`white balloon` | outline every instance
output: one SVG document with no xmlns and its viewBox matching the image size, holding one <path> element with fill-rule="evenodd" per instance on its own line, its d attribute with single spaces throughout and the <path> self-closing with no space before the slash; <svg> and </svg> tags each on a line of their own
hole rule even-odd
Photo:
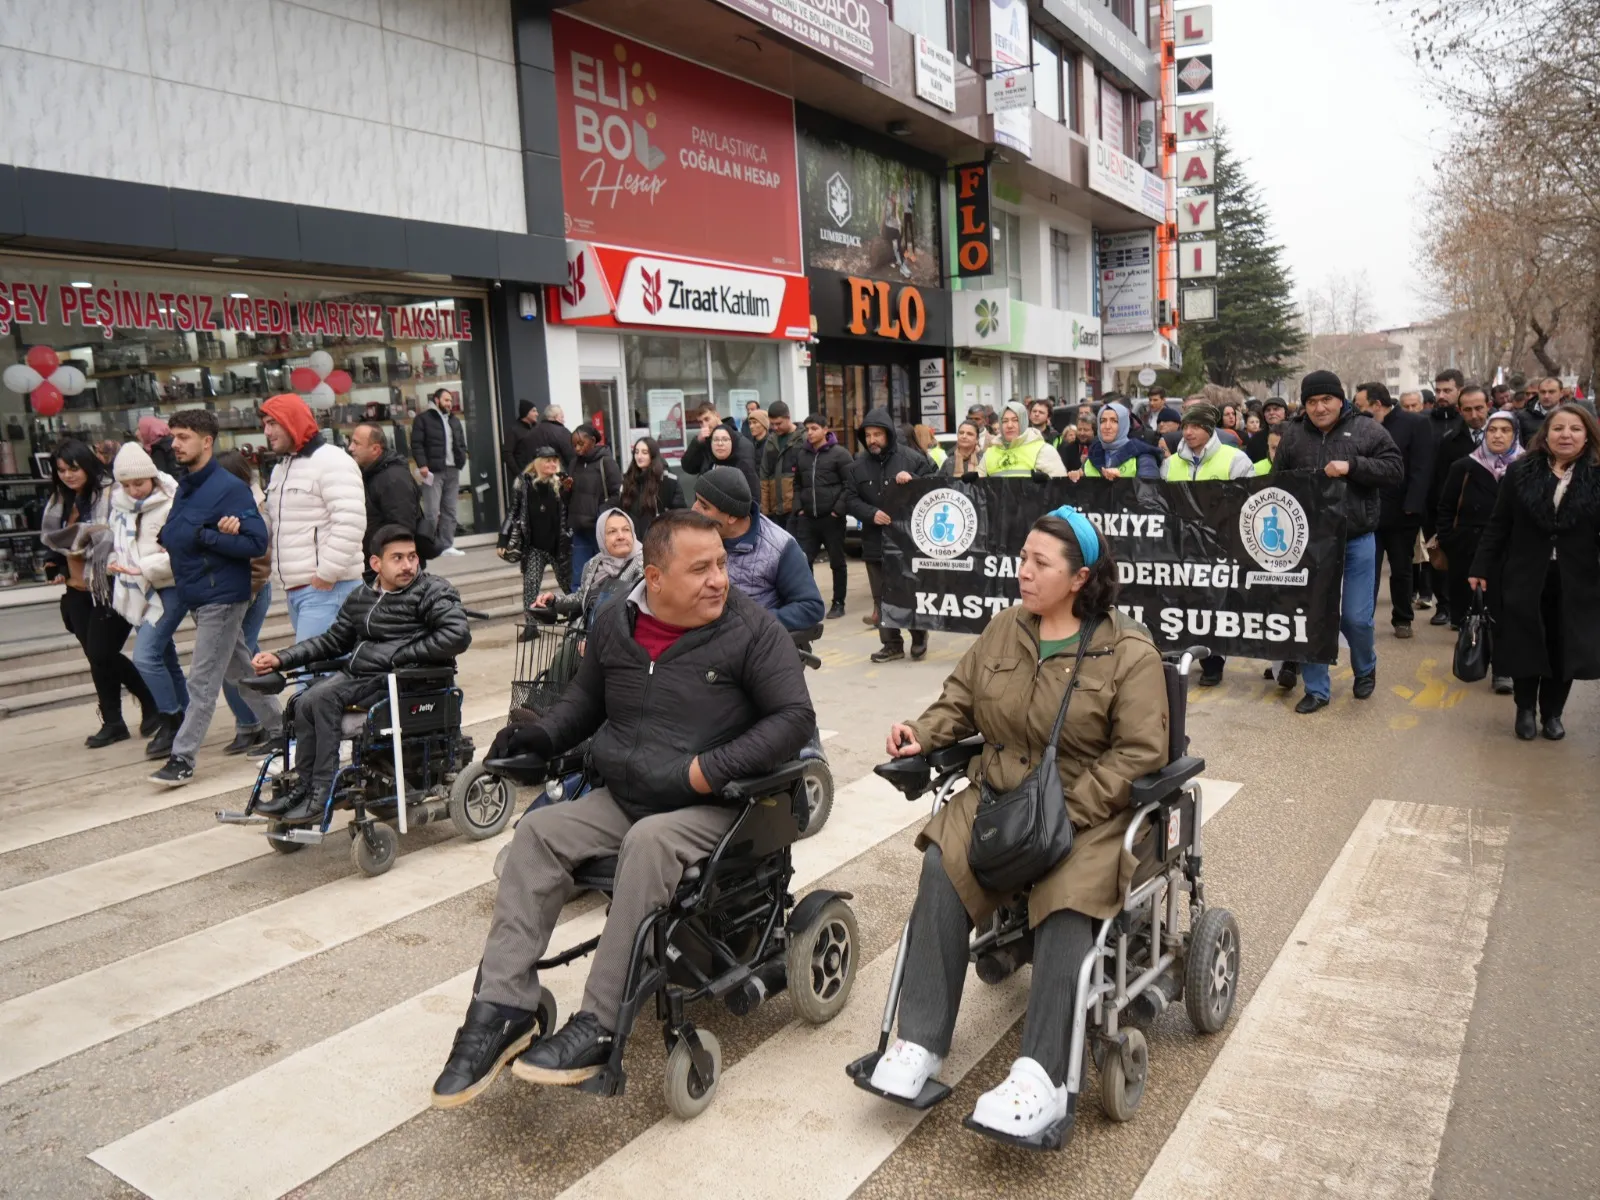
<svg viewBox="0 0 1600 1200">
<path fill-rule="evenodd" d="M 23 394 L 30 393 L 43 382 L 43 377 L 36 371 L 25 363 L 17 363 L 7 367 L 3 373 L 3 383 L 8 390 Z"/>
<path fill-rule="evenodd" d="M 315 409 L 328 409 L 334 406 L 336 399 L 336 395 L 331 386 L 324 380 L 318 383 L 305 397 L 308 404 Z"/>
<path fill-rule="evenodd" d="M 81 393 L 86 385 L 86 378 L 82 371 L 76 367 L 68 365 L 62 365 L 50 376 L 49 381 L 54 385 L 65 395 L 69 396 Z"/>
<path fill-rule="evenodd" d="M 334 362 L 329 352 L 318 350 L 309 355 L 308 364 L 318 377 L 324 379 L 334 368 Z"/>
</svg>

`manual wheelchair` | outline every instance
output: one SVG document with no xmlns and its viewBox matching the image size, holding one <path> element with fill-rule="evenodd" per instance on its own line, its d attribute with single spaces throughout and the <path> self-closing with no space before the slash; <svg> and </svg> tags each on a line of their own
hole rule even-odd
<svg viewBox="0 0 1600 1200">
<path fill-rule="evenodd" d="M 787 990 L 797 1016 L 812 1025 L 828 1023 L 847 1003 L 857 970 L 861 942 L 849 892 L 816 889 L 796 902 L 788 889 L 793 874 L 792 845 L 803 836 L 812 812 L 804 782 L 808 763 L 796 759 L 765 776 L 731 782 L 722 789 L 722 800 L 743 810 L 707 858 L 686 870 L 670 903 L 653 911 L 636 930 L 610 1058 L 595 1076 L 574 1086 L 580 1091 L 608 1097 L 624 1094 L 627 1080 L 623 1065 L 626 1044 L 646 1004 L 653 1000 L 668 1055 L 663 1088 L 669 1110 L 684 1120 L 700 1114 L 711 1102 L 723 1069 L 721 1045 L 710 1031 L 696 1028 L 685 1012 L 689 1004 L 718 999 L 735 1015 L 747 1015 L 764 1001 Z M 582 754 L 570 754 L 547 762 L 517 758 L 489 760 L 489 771 L 529 787 L 582 770 Z M 612 895 L 618 858 L 607 856 L 580 863 L 571 874 L 575 887 Z M 594 952 L 599 936 L 535 964 L 544 972 Z M 557 1028 L 556 1002 L 543 988 L 537 1015 L 541 1037 Z"/>
<path fill-rule="evenodd" d="M 1178 655 L 1162 656 L 1169 708 L 1168 766 L 1133 782 L 1129 805 L 1134 814 L 1122 844 L 1138 863 L 1117 916 L 1096 922 L 1094 946 L 1078 973 L 1074 1012 L 1088 1019 L 1074 1021 L 1068 1060 L 1066 1117 L 1030 1139 L 1007 1135 L 965 1118 L 964 1126 L 987 1137 L 1029 1149 L 1062 1149 L 1074 1124 L 1087 1047 L 1098 1069 L 1103 1111 L 1115 1122 L 1130 1120 L 1143 1098 L 1148 1072 L 1148 1045 L 1141 1029 L 1182 998 L 1194 1028 L 1208 1035 L 1222 1030 L 1231 1014 L 1238 986 L 1240 943 L 1238 924 L 1230 911 L 1206 905 L 1202 875 L 1202 799 L 1198 776 L 1206 769 L 1204 759 L 1187 755 L 1186 709 L 1189 672 L 1194 659 L 1207 657 L 1209 650 L 1196 646 Z M 965 770 L 984 745 L 981 737 L 877 766 L 876 772 L 913 801 L 932 788 L 934 813 L 968 785 Z M 999 909 L 986 926 L 972 934 L 968 953 L 981 981 L 995 985 L 1032 960 L 1032 941 L 1025 890 Z M 915 1109 L 927 1109 L 947 1098 L 952 1088 L 932 1078 L 912 1101 L 884 1094 L 871 1086 L 872 1072 L 891 1042 L 911 934 L 909 920 L 899 944 L 876 1050 L 845 1068 L 858 1087 Z M 1179 895 L 1189 895 L 1190 929 L 1180 929 Z"/>
<path fill-rule="evenodd" d="M 243 812 L 217 811 L 217 821 L 229 824 L 263 824 L 273 850 L 287 854 L 321 842 L 330 834 L 335 811 L 350 809 L 351 858 L 359 871 L 368 877 L 384 874 L 397 858 L 399 835 L 418 825 L 449 818 L 461 835 L 479 841 L 501 834 L 512 817 L 515 797 L 511 785 L 474 763 L 475 743 L 462 730 L 462 691 L 456 686 L 453 666 L 396 669 L 387 676 L 388 693 L 370 706 L 346 710 L 339 734 L 352 743 L 350 762 L 339 769 L 325 795 L 320 820 L 296 826 L 254 811 L 264 794 L 279 795 L 294 785 L 292 732 L 298 689 L 285 705 L 284 729 L 290 745 L 266 755 Z M 239 684 L 272 695 L 340 668 L 341 661 L 313 663 L 291 672 L 274 672 Z M 405 803 L 401 805 L 396 780 L 404 780 Z M 283 771 L 275 773 L 272 766 L 281 759 Z"/>
</svg>

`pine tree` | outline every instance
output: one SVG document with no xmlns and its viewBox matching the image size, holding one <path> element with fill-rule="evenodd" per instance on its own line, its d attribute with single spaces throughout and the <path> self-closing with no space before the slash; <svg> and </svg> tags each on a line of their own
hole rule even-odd
<svg viewBox="0 0 1600 1200">
<path fill-rule="evenodd" d="M 1250 380 L 1267 382 L 1290 374 L 1306 340 L 1296 321 L 1291 274 L 1282 261 L 1282 247 L 1269 241 L 1267 208 L 1257 188 L 1229 147 L 1225 130 L 1219 128 L 1215 143 L 1214 191 L 1217 231 L 1198 236 L 1217 240 L 1217 318 L 1213 321 L 1185 323 L 1179 334 L 1187 376 L 1194 375 L 1193 358 L 1203 362 L 1205 376 L 1211 383 L 1235 388 Z"/>
</svg>

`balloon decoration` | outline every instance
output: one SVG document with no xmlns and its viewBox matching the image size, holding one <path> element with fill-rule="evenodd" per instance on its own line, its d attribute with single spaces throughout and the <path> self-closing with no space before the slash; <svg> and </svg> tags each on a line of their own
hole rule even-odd
<svg viewBox="0 0 1600 1200">
<path fill-rule="evenodd" d="M 328 374 L 326 381 L 336 394 L 341 395 L 347 394 L 353 385 L 353 379 L 344 369 L 336 369 Z"/>
<path fill-rule="evenodd" d="M 324 409 L 333 407 L 336 397 L 333 388 L 324 380 L 317 383 L 306 395 L 307 402 L 313 409 Z"/>
<path fill-rule="evenodd" d="M 334 369 L 332 356 L 325 351 L 317 350 L 308 357 L 308 365 L 294 368 L 290 374 L 290 382 L 293 389 L 304 396 L 313 409 L 330 409 L 334 405 L 336 396 L 347 394 L 353 385 L 353 381 L 349 373 L 341 369 Z"/>
<path fill-rule="evenodd" d="M 30 393 L 44 381 L 40 374 L 25 363 L 17 363 L 5 368 L 3 375 L 3 383 L 8 390 L 22 394 Z"/>
<path fill-rule="evenodd" d="M 87 382 L 86 377 L 80 369 L 74 366 L 63 364 L 52 373 L 48 380 L 64 395 L 77 395 L 83 391 Z"/>
<path fill-rule="evenodd" d="M 60 359 L 56 351 L 50 347 L 42 345 L 36 345 L 27 351 L 26 362 L 43 378 L 48 378 L 57 368 L 60 364 Z"/>
<path fill-rule="evenodd" d="M 294 390 L 301 393 L 309 393 L 321 381 L 321 377 L 309 366 L 295 367 L 291 372 L 291 384 Z"/>
<path fill-rule="evenodd" d="M 64 399 L 61 390 L 54 384 L 46 380 L 33 390 L 30 396 L 33 409 L 39 415 L 45 417 L 54 417 L 62 410 Z"/>
<path fill-rule="evenodd" d="M 308 361 L 311 368 L 316 374 L 319 379 L 326 379 L 334 368 L 333 358 L 324 350 L 317 350 L 311 354 Z"/>
<path fill-rule="evenodd" d="M 10 365 L 3 372 L 3 385 L 11 391 L 28 395 L 34 412 L 43 417 L 54 417 L 64 407 L 64 397 L 81 393 L 87 385 L 87 378 L 79 367 L 63 363 L 55 349 L 37 344 L 29 349 L 23 362 Z"/>
</svg>

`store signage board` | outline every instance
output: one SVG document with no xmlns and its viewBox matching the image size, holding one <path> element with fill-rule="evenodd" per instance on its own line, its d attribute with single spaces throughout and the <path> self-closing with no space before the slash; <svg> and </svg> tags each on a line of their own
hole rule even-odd
<svg viewBox="0 0 1600 1200">
<path fill-rule="evenodd" d="M 558 289 L 561 315 L 565 318 L 584 318 L 609 315 L 614 311 L 615 302 L 609 282 L 591 243 L 568 241 L 567 246 L 567 283 Z"/>
<path fill-rule="evenodd" d="M 986 95 L 989 113 L 997 115 L 1031 110 L 1034 104 L 1033 79 L 1030 71 L 1016 71 L 1003 75 L 997 75 L 986 80 Z"/>
<path fill-rule="evenodd" d="M 1212 321 L 1216 319 L 1216 288 L 1212 286 L 1185 288 L 1179 292 L 1181 319 L 1185 322 Z"/>
<path fill-rule="evenodd" d="M 1003 348 L 1010 346 L 1013 338 L 1012 316 L 1008 290 L 999 288 L 989 289 L 965 289 L 952 295 L 956 321 L 956 344 L 974 347 Z"/>
<path fill-rule="evenodd" d="M 1177 106 L 1177 137 L 1179 141 L 1202 140 L 1214 138 L 1215 106 L 1213 101 L 1203 101 Z"/>
<path fill-rule="evenodd" d="M 948 112 L 956 112 L 955 56 L 920 34 L 915 37 L 914 83 L 916 96 Z"/>
<path fill-rule="evenodd" d="M 1108 143 L 1092 138 L 1089 156 L 1089 188 L 1114 200 L 1132 210 L 1157 221 L 1165 220 L 1165 187 L 1161 180 L 1140 166 L 1137 161 L 1123 154 Z"/>
<path fill-rule="evenodd" d="M 951 291 L 815 269 L 809 275 L 810 287 L 809 296 L 817 336 L 824 338 L 841 338 L 853 341 L 881 341 L 909 347 L 922 347 L 929 356 L 952 344 Z"/>
<path fill-rule="evenodd" d="M 660 450 L 681 452 L 686 446 L 684 422 L 684 408 L 685 394 L 682 389 L 647 389 L 646 396 L 650 429 L 655 430 Z"/>
<path fill-rule="evenodd" d="M 1175 14 L 1175 44 L 1179 49 L 1212 42 L 1213 8 L 1210 4 L 1191 8 L 1177 10 Z"/>
<path fill-rule="evenodd" d="M 1216 242 L 1212 240 L 1200 240 L 1180 243 L 1178 247 L 1180 279 L 1214 278 L 1217 274 L 1216 253 Z"/>
<path fill-rule="evenodd" d="M 569 238 L 762 269 L 797 272 L 802 269 L 793 103 L 790 99 L 558 13 L 552 19 L 566 232 Z"/>
<path fill-rule="evenodd" d="M 945 376 L 946 365 L 944 358 L 921 359 L 919 365 L 919 377 L 924 380 L 937 378 L 942 380 Z"/>
<path fill-rule="evenodd" d="M 787 284 L 781 276 L 639 256 L 630 261 L 617 296 L 616 318 L 627 325 L 644 325 L 770 335 L 776 331 Z"/>
<path fill-rule="evenodd" d="M 1154 98 L 1160 94 L 1160 75 L 1157 55 L 1139 42 L 1133 31 L 1109 12 L 1104 0 L 1042 0 L 1037 7 L 1088 45 L 1090 49 L 1147 96 Z"/>
<path fill-rule="evenodd" d="M 961 164 L 954 168 L 957 212 L 957 234 L 956 253 L 959 278 L 965 279 L 991 275 L 993 270 L 991 215 L 990 169 L 988 162 Z"/>
<path fill-rule="evenodd" d="M 1149 332 L 1155 328 L 1154 311 L 1155 277 L 1154 236 L 1153 231 L 1136 231 L 1127 233 L 1101 234 L 1099 247 L 1102 332 L 1107 335 Z"/>
<path fill-rule="evenodd" d="M 1032 47 L 1027 0 L 990 0 L 991 53 L 993 76 L 988 82 L 987 93 L 996 142 L 1028 156 L 1032 154 Z M 1026 107 L 998 109 L 994 107 L 996 80 L 1012 78 L 1010 90 L 1027 87 Z"/>
<path fill-rule="evenodd" d="M 1176 160 L 1177 186 L 1181 188 L 1198 188 L 1211 187 L 1214 181 L 1215 161 L 1214 148 L 1208 147 L 1180 150 Z"/>
<path fill-rule="evenodd" d="M 1197 193 L 1181 197 L 1177 203 L 1177 224 L 1179 234 L 1187 234 L 1209 232 L 1216 230 L 1214 193 Z"/>
<path fill-rule="evenodd" d="M 1157 377 L 1157 373 L 1153 368 L 1147 367 L 1143 367 L 1139 372 L 1137 376 L 1138 383 L 1143 387 L 1147 388 L 1155 384 Z"/>
<path fill-rule="evenodd" d="M 1182 96 L 1211 90 L 1214 85 L 1214 74 L 1211 54 L 1189 56 L 1178 59 L 1176 65 L 1177 93 Z"/>
<path fill-rule="evenodd" d="M 807 266 L 850 275 L 877 277 L 933 289 L 942 286 L 941 229 L 935 220 L 940 180 L 931 172 L 841 141 L 803 130 L 800 140 L 804 245 Z"/>
<path fill-rule="evenodd" d="M 887 85 L 891 83 L 888 8 L 878 0 L 718 0 L 724 5 L 812 50 Z"/>
</svg>

